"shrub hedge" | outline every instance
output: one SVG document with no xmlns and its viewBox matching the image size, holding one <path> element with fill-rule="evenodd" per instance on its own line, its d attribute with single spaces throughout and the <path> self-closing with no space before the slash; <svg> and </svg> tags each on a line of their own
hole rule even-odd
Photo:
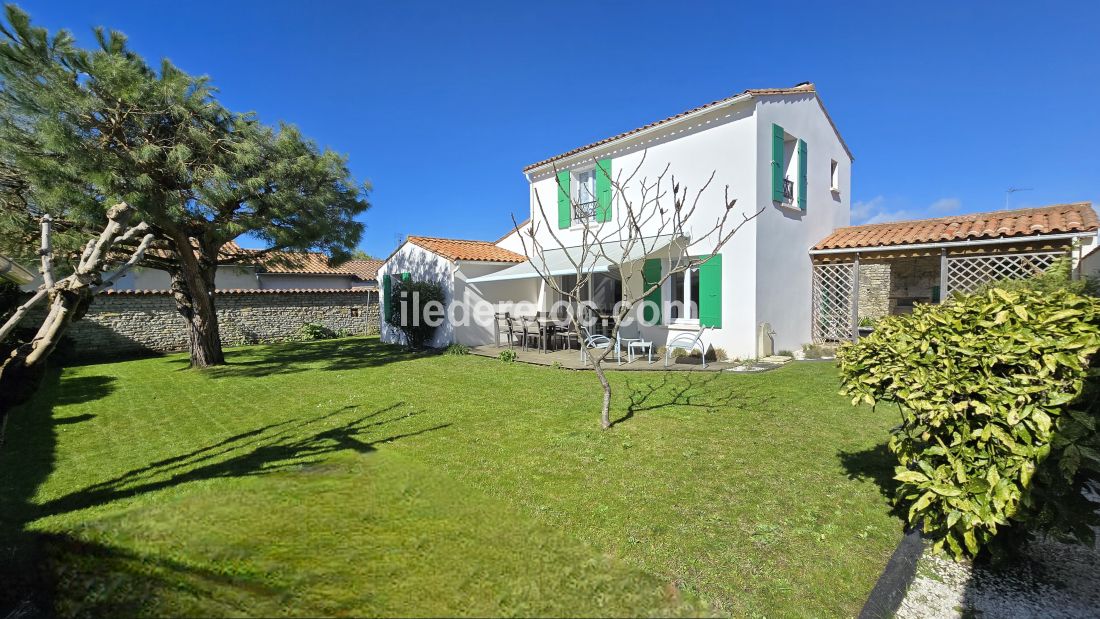
<svg viewBox="0 0 1100 619">
<path fill-rule="evenodd" d="M 444 315 L 444 291 L 440 284 L 429 281 L 398 280 L 393 287 L 393 297 L 394 301 L 391 305 L 390 314 L 387 318 L 388 322 L 404 334 L 408 345 L 414 349 L 421 349 L 431 341 L 437 328 L 442 322 Z"/>
<path fill-rule="evenodd" d="M 872 334 L 839 350 L 843 390 L 856 403 L 896 402 L 903 420 L 890 437 L 889 448 L 898 457 L 896 502 L 907 509 L 909 523 L 921 525 L 936 551 L 946 550 L 955 557 L 977 556 L 999 533 L 1025 537 L 1038 530 L 1090 542 L 1096 509 L 1080 493 L 1085 482 L 1100 470 L 1096 370 L 1090 366 L 1100 345 L 1100 300 L 1066 291 L 994 288 L 941 305 L 919 305 L 911 314 L 883 319 Z"/>
</svg>

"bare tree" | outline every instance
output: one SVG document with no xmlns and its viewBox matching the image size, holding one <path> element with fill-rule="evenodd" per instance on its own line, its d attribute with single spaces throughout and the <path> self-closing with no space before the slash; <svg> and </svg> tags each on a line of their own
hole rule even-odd
<svg viewBox="0 0 1100 619">
<path fill-rule="evenodd" d="M 639 305 L 673 276 L 708 262 L 747 223 L 759 215 L 763 210 L 731 219 L 737 199 L 730 197 L 730 188 L 726 185 L 721 212 L 713 221 L 705 221 L 696 213 L 701 199 L 714 180 L 715 171 L 695 193 L 679 184 L 667 165 L 656 178 L 638 177 L 646 158 L 644 151 L 639 163 L 626 175 L 622 171 L 614 178 L 599 160 L 594 160 L 596 171 L 610 181 L 612 220 L 581 227 L 579 244 L 567 244 L 551 225 L 540 231 L 541 222 L 549 221 L 539 193 L 535 192 L 537 207 L 541 213 L 520 235 L 526 257 L 545 284 L 576 308 L 585 307 L 583 291 L 587 291 L 596 265 L 607 265 L 609 271 L 615 271 L 623 282 L 621 298 L 612 312 L 609 337 L 615 346 L 620 328 L 628 318 L 633 319 Z M 611 428 L 610 412 L 612 389 L 604 370 L 604 363 L 613 348 L 591 349 L 586 356 L 602 387 L 601 428 Z M 644 282 L 639 290 L 630 285 L 640 275 L 644 257 L 658 254 L 667 259 L 670 267 L 654 280 Z M 561 249 L 575 275 L 573 287 L 567 287 L 551 271 L 546 259 L 546 251 Z M 570 310 L 568 323 L 583 347 L 588 323 L 586 312 Z M 578 204 L 554 168 L 558 191 L 569 198 L 571 214 L 577 212 Z M 553 241 L 545 244 L 542 239 L 548 236 Z M 520 226 L 513 215 L 513 226 Z M 706 247 L 704 254 L 694 253 Z"/>
<path fill-rule="evenodd" d="M 34 337 L 27 343 L 17 346 L 6 359 L 0 360 L 0 443 L 10 410 L 29 399 L 36 390 L 44 374 L 46 359 L 56 347 L 62 336 L 73 322 L 82 318 L 95 295 L 109 287 L 141 260 L 155 237 L 144 222 L 127 228 L 134 211 L 128 204 L 120 203 L 107 211 L 108 221 L 101 233 L 85 245 L 76 267 L 70 275 L 58 280 L 54 276 L 54 252 L 51 242 L 51 219 L 47 214 L 41 217 L 40 271 L 43 283 L 31 298 L 20 306 L 0 329 L 0 343 L 8 338 L 32 308 L 44 301 L 49 301 L 49 308 Z M 131 245 L 135 242 L 136 246 L 128 255 L 117 251 L 118 246 Z M 109 264 L 122 262 L 112 273 L 106 273 Z"/>
</svg>

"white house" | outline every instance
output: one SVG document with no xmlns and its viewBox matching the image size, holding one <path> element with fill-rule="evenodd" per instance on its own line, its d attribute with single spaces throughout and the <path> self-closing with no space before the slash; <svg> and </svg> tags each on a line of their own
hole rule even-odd
<svg viewBox="0 0 1100 619">
<path fill-rule="evenodd" d="M 786 88 L 749 90 L 537 162 L 523 169 L 529 183 L 529 219 L 493 243 L 410 237 L 379 270 L 388 277 L 435 278 L 449 291 L 448 303 L 478 301 L 496 310 L 528 315 L 550 311 L 559 300 L 539 275 L 548 272 L 570 289 L 583 234 L 595 231 L 603 238 L 628 235 L 624 203 L 639 204 L 640 178 L 654 179 L 665 171 L 690 193 L 711 181 L 682 230 L 694 256 L 709 255 L 717 238 L 707 236 L 726 209 L 727 198 L 736 199 L 734 218 L 756 215 L 708 262 L 671 278 L 647 299 L 659 307 L 656 324 L 640 326 L 642 336 L 660 346 L 680 333 L 707 327 L 704 346 L 723 348 L 732 357 L 755 357 L 768 350 L 795 350 L 808 343 L 853 338 L 859 319 L 911 310 L 913 303 L 936 302 L 951 291 L 966 291 L 992 279 L 1027 276 L 1048 268 L 1061 255 L 1071 256 L 1074 267 L 1096 238 L 1097 217 L 1088 203 L 867 226 L 850 227 L 851 154 L 811 83 Z M 670 270 L 670 263 L 682 257 L 684 238 L 664 237 L 655 218 L 640 226 L 648 253 L 595 258 L 584 264 L 590 279 L 587 299 L 598 308 L 612 308 L 626 286 L 635 298 Z M 490 310 L 488 320 L 475 326 L 450 315 L 433 343 L 492 344 L 497 338 Z M 459 245 L 493 258 L 478 260 L 456 250 Z M 397 332 L 383 324 L 383 340 L 398 341 Z M 387 278 L 382 277 L 383 303 L 389 304 Z M 760 334 L 767 330 L 771 347 L 761 346 Z M 524 235 L 534 229 L 537 251 Z"/>
<path fill-rule="evenodd" d="M 583 227 L 621 225 L 615 204 L 637 196 L 611 196 L 596 172 L 597 162 L 616 179 L 621 171 L 638 170 L 636 177 L 656 178 L 666 167 L 682 186 L 699 189 L 714 174 L 710 189 L 702 195 L 694 222 L 687 222 L 686 231 L 703 236 L 725 209 L 725 186 L 741 213 L 762 213 L 743 227 L 721 250 L 719 259 L 664 285 L 659 301 L 663 308 L 658 326 L 642 328 L 645 336 L 660 344 L 677 331 L 711 327 L 706 343 L 739 356 L 755 356 L 757 325 L 770 322 L 778 348 L 795 348 L 810 340 L 810 265 L 806 251 L 836 227 L 849 224 L 851 155 L 810 83 L 791 88 L 750 90 L 535 163 L 524 170 L 530 184 L 529 214 L 544 249 L 559 246 L 549 235 L 551 228 L 566 245 L 579 244 Z M 529 263 L 480 275 L 465 274 L 466 286 L 486 300 L 511 301 L 525 289 L 528 301 L 545 311 L 556 300 Z M 619 282 L 613 268 L 597 264 L 590 299 L 599 307 L 611 307 Z M 668 266 L 660 251 L 650 256 L 636 256 L 647 275 L 655 276 Z M 520 253 L 518 232 L 513 230 L 495 245 Z M 668 311 L 673 300 L 698 301 L 678 316 Z M 490 343 L 491 327 L 482 340 L 469 339 L 467 343 Z M 559 197 L 559 186 L 568 188 L 572 195 Z M 714 247 L 701 246 L 694 250 L 706 254 Z M 573 212 L 572 204 L 580 204 L 582 212 Z M 642 280 L 625 284 L 642 288 Z"/>
</svg>

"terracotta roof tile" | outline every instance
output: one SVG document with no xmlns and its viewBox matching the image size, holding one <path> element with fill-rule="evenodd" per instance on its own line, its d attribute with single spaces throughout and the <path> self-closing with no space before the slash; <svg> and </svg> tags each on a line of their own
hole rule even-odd
<svg viewBox="0 0 1100 619">
<path fill-rule="evenodd" d="M 355 275 L 364 280 L 375 280 L 377 277 L 377 271 L 384 262 L 381 260 L 375 260 L 350 260 L 339 265 L 340 269 L 350 272 Z"/>
<path fill-rule="evenodd" d="M 281 274 L 339 275 L 355 275 L 349 270 L 342 267 L 330 266 L 328 256 L 318 252 L 303 252 L 275 251 L 264 255 L 260 260 L 263 268 L 263 272 Z"/>
<path fill-rule="evenodd" d="M 676 120 L 688 115 L 730 102 L 741 97 L 803 94 L 816 92 L 814 84 L 809 82 L 788 88 L 749 89 L 722 99 L 711 102 L 625 132 L 570 150 L 566 152 L 529 165 L 524 168 L 525 173 L 551 162 L 559 160 L 584 151 Z M 835 130 L 835 125 L 829 117 L 829 122 Z M 847 145 L 844 146 L 847 151 Z"/>
<path fill-rule="evenodd" d="M 956 241 L 1019 237 L 1036 235 L 1096 231 L 1100 223 L 1089 201 L 1025 209 L 998 211 L 937 218 L 865 225 L 840 228 L 814 246 L 813 250 L 836 249 L 852 249 Z"/>
<path fill-rule="evenodd" d="M 511 262 L 518 263 L 528 260 L 525 256 L 497 246 L 489 242 L 481 241 L 437 238 L 433 237 L 409 236 L 408 241 L 437 254 L 452 260 L 480 261 L 495 262 Z"/>
</svg>

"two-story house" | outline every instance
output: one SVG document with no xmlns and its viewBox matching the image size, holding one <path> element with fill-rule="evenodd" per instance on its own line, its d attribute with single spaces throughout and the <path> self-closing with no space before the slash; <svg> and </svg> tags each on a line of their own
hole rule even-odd
<svg viewBox="0 0 1100 619">
<path fill-rule="evenodd" d="M 637 205 L 640 180 L 614 190 L 610 180 L 629 170 L 635 179 L 654 179 L 664 171 L 689 191 L 711 184 L 702 195 L 692 221 L 685 222 L 684 233 L 703 238 L 725 210 L 727 195 L 736 199 L 737 216 L 758 214 L 722 247 L 717 258 L 668 280 L 651 300 L 661 307 L 656 325 L 642 327 L 642 335 L 660 345 L 676 332 L 708 327 L 707 344 L 741 357 L 755 356 L 758 327 L 766 321 L 774 332 L 776 349 L 796 348 L 810 340 L 810 264 L 806 252 L 820 239 L 849 222 L 851 155 L 811 83 L 790 88 L 749 90 L 540 161 L 523 169 L 530 184 L 529 214 L 540 247 L 549 252 L 581 243 L 582 229 L 622 225 L 624 199 Z M 525 307 L 544 312 L 558 299 L 526 257 L 516 229 L 497 242 L 451 241 L 475 252 L 435 254 L 424 240 L 411 239 L 391 255 L 379 271 L 384 295 L 389 277 L 432 277 L 444 282 L 450 304 L 459 299 L 467 305 L 485 301 L 502 310 L 526 301 Z M 647 280 L 656 281 L 669 263 L 667 244 L 655 239 L 651 254 L 627 257 L 638 262 L 640 276 L 624 282 L 614 265 L 594 261 L 588 297 L 596 307 L 612 307 L 624 285 L 641 289 Z M 461 316 L 441 328 L 437 344 L 453 341 L 474 345 L 493 342 L 493 326 Z M 714 249 L 704 241 L 691 250 L 705 255 Z M 397 334 L 383 324 L 383 339 L 397 339 Z M 572 265 L 553 274 L 569 279 Z"/>
<path fill-rule="evenodd" d="M 659 346 L 679 334 L 707 327 L 704 346 L 724 348 L 731 357 L 754 357 L 770 350 L 795 350 L 808 342 L 837 342 L 856 337 L 861 321 L 911 311 L 915 304 L 943 302 L 955 293 L 971 293 L 993 281 L 1032 277 L 1068 260 L 1077 278 L 1094 270 L 1099 220 L 1090 202 L 1082 202 L 849 227 L 852 156 L 811 83 L 790 88 L 749 90 L 540 161 L 523 169 L 530 184 L 529 219 L 495 242 L 409 237 L 378 270 L 384 305 L 388 306 L 393 279 L 432 279 L 443 284 L 448 312 L 434 343 L 491 344 L 497 337 L 494 311 L 521 316 L 559 312 L 565 300 L 553 288 L 573 290 L 580 256 L 589 282 L 580 296 L 606 316 L 623 295 L 639 298 L 686 256 L 707 257 L 716 247 L 713 229 L 731 198 L 736 200 L 733 217 L 754 216 L 707 262 L 672 276 L 646 297 L 640 335 Z M 652 180 L 666 174 L 664 209 L 672 207 L 667 193 L 672 177 L 688 193 L 710 183 L 694 211 L 672 235 L 659 222 L 669 214 L 646 220 L 637 232 L 626 225 L 629 211 L 652 214 L 640 205 L 642 179 Z M 594 233 L 601 239 L 600 251 L 584 253 L 579 246 Z M 400 334 L 383 323 L 383 340 L 400 341 Z M 557 286 L 547 286 L 542 275 L 555 277 Z M 623 243 L 623 238 L 644 239 L 645 243 Z M 536 242 L 522 235 L 533 228 Z"/>
</svg>

